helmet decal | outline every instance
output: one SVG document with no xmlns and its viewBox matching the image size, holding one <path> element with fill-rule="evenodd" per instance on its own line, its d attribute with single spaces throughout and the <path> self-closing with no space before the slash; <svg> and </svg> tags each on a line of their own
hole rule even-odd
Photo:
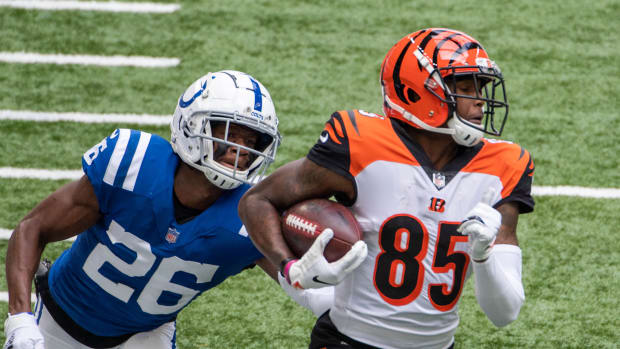
<svg viewBox="0 0 620 349">
<path fill-rule="evenodd" d="M 254 110 L 259 111 L 259 113 L 262 109 L 262 94 L 260 88 L 260 87 L 256 81 L 252 78 L 250 78 L 250 80 L 253 86 L 253 90 L 255 98 L 254 101 Z"/>
<path fill-rule="evenodd" d="M 393 78 L 394 84 L 394 88 L 398 97 L 406 104 L 409 104 L 404 95 L 404 90 L 406 86 L 402 83 L 400 77 L 400 73 L 402 62 L 406 53 L 408 49 L 412 42 L 408 42 L 400 54 L 394 66 Z"/>
<path fill-rule="evenodd" d="M 188 101 L 184 101 L 183 98 L 183 94 L 179 99 L 179 105 L 181 108 L 185 108 L 192 104 L 197 97 L 201 95 L 206 87 L 207 83 L 207 82 L 206 78 L 203 84 L 202 83 L 201 89 L 194 94 Z"/>
</svg>

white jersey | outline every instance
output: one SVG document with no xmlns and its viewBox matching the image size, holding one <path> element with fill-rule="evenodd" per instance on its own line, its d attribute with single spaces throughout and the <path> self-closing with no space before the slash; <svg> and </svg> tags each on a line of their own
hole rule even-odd
<svg viewBox="0 0 620 349">
<path fill-rule="evenodd" d="M 367 260 L 340 284 L 336 286 L 334 307 L 330 310 L 330 318 L 340 332 L 360 342 L 383 348 L 445 348 L 451 345 L 458 323 L 457 305 L 461 292 L 471 270 L 467 238 L 455 231 L 468 212 L 480 201 L 485 190 L 490 187 L 495 188 L 494 206 L 511 201 L 518 202 L 521 212 L 530 212 L 534 205 L 530 192 L 534 167 L 529 153 L 517 145 L 509 142 L 485 140 L 473 148 L 461 148 L 457 157 L 440 171 L 436 171 L 418 144 L 409 139 L 399 122 L 379 115 L 354 110 L 334 113 L 317 143 L 307 156 L 309 160 L 352 179 L 358 195 L 353 202 L 347 202 L 361 225 L 368 250 Z"/>
</svg>

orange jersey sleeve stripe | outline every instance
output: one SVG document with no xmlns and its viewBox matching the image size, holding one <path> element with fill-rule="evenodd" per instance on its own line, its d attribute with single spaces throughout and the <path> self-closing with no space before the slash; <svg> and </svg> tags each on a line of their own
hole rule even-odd
<svg viewBox="0 0 620 349">
<path fill-rule="evenodd" d="M 331 124 L 327 123 L 325 127 L 325 131 L 327 131 L 332 141 L 338 144 L 342 144 L 339 139 L 340 138 L 336 137 L 335 132 Z"/>
<path fill-rule="evenodd" d="M 373 162 L 381 160 L 413 165 L 418 165 L 418 163 L 413 157 L 410 152 L 393 130 L 390 119 L 378 115 L 372 117 L 361 114 L 357 110 L 349 111 L 340 111 L 346 129 L 349 142 L 350 159 L 351 159 L 349 171 L 351 175 L 356 176 L 365 168 Z M 351 118 L 352 116 L 355 120 L 355 126 Z"/>
<path fill-rule="evenodd" d="M 503 188 L 501 194 L 502 199 L 506 197 L 514 190 L 524 172 L 528 169 L 528 165 L 533 167 L 530 155 L 527 151 L 516 144 L 505 142 L 490 142 L 484 138 L 484 145 L 480 152 L 460 171 L 467 172 L 483 173 L 499 177 L 502 183 Z"/>
</svg>

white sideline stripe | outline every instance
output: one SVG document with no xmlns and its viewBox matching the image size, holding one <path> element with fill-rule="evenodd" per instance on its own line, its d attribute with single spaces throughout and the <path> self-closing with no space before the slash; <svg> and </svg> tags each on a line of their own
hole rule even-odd
<svg viewBox="0 0 620 349">
<path fill-rule="evenodd" d="M 593 188 L 573 186 L 532 186 L 532 194 L 536 196 L 573 196 L 589 198 L 603 198 L 616 199 L 620 198 L 620 189 L 614 188 Z"/>
<path fill-rule="evenodd" d="M 116 12 L 151 13 L 171 13 L 177 11 L 181 6 L 177 4 L 138 3 L 109 1 L 110 2 L 88 1 L 57 1 L 15 0 L 0 0 L 0 7 L 8 7 L 28 9 L 47 10 L 82 10 Z"/>
<path fill-rule="evenodd" d="M 8 240 L 12 234 L 13 230 L 11 229 L 0 228 L 0 240 Z M 71 238 L 64 240 L 67 241 L 75 241 L 76 237 L 71 237 Z"/>
<path fill-rule="evenodd" d="M 58 170 L 36 169 L 17 168 L 9 167 L 0 167 L 0 178 L 27 178 L 47 180 L 63 180 L 68 179 L 72 180 L 79 179 L 83 174 L 83 170 Z"/>
<path fill-rule="evenodd" d="M 620 189 L 616 188 L 593 188 L 574 186 L 532 186 L 532 195 L 537 196 L 573 196 L 590 198 L 620 199 Z M 84 173 L 80 170 L 57 170 L 35 169 L 30 169 L 7 167 L 0 167 L 0 178 L 31 178 L 48 180 L 70 179 L 72 180 L 79 179 Z"/>
<path fill-rule="evenodd" d="M 0 301 L 4 302 L 8 302 L 8 292 L 0 292 Z M 34 303 L 35 303 L 37 299 L 35 293 L 31 294 L 31 302 Z"/>
<path fill-rule="evenodd" d="M 68 64 L 106 66 L 128 66 L 154 68 L 164 68 L 177 66 L 180 62 L 180 58 L 164 58 L 141 56 L 123 56 L 117 55 L 111 56 L 89 55 L 44 54 L 24 52 L 0 52 L 0 62 L 32 64 L 60 64 L 58 65 Z"/>
<path fill-rule="evenodd" d="M 125 123 L 147 125 L 169 125 L 171 120 L 170 116 L 163 115 L 133 114 L 100 114 L 72 112 L 63 113 L 51 112 L 42 112 L 23 110 L 19 111 L 13 110 L 0 110 L 0 120 L 36 121 L 46 122 L 69 121 L 87 123 Z"/>
</svg>

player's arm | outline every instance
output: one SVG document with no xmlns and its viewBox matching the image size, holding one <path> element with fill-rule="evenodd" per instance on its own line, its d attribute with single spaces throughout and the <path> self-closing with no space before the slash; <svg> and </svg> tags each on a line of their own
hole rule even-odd
<svg viewBox="0 0 620 349">
<path fill-rule="evenodd" d="M 271 263 L 267 258 L 264 257 L 260 259 L 255 261 L 255 264 L 259 266 L 263 271 L 273 279 L 278 282 L 278 267 Z"/>
<path fill-rule="evenodd" d="M 328 198 L 337 193 L 342 193 L 349 198 L 354 198 L 355 190 L 350 180 L 338 174 L 316 164 L 306 158 L 302 158 L 281 167 L 246 193 L 239 204 L 239 214 L 252 240 L 259 250 L 275 265 L 280 266 L 282 261 L 296 257 L 288 247 L 282 236 L 280 222 L 281 213 L 287 208 L 301 201 L 312 198 Z"/>
<path fill-rule="evenodd" d="M 497 236 L 495 241 L 495 245 L 502 244 L 506 244 L 518 246 L 517 232 L 517 228 L 519 212 L 519 208 L 517 203 L 513 202 L 509 202 L 503 204 L 496 208 L 500 213 L 502 217 L 501 225 Z"/>
<path fill-rule="evenodd" d="M 476 298 L 482 309 L 493 324 L 499 327 L 503 327 L 514 321 L 517 317 L 525 298 L 521 277 L 522 259 L 516 233 L 519 211 L 517 203 L 509 202 L 500 205 L 496 210 L 482 201 L 467 215 L 476 219 L 468 219 L 459 228 L 463 233 L 468 235 L 472 246 L 472 255 L 476 294 Z"/>
<path fill-rule="evenodd" d="M 352 181 L 305 158 L 285 165 L 247 192 L 242 199 L 239 206 L 239 214 L 251 238 L 256 246 L 274 265 L 278 265 L 289 283 L 299 288 L 319 288 L 337 284 L 362 262 L 366 255 L 366 244 L 360 240 L 338 261 L 327 263 L 322 251 L 333 235 L 332 229 L 327 229 L 320 234 L 307 252 L 299 260 L 288 247 L 282 235 L 280 223 L 281 212 L 296 203 L 311 198 L 327 198 L 336 194 L 352 199 L 356 193 Z"/>
<path fill-rule="evenodd" d="M 9 314 L 15 314 L 31 311 L 30 299 L 32 278 L 37 269 L 42 252 L 47 243 L 63 240 L 78 234 L 95 223 L 100 217 L 98 202 L 92 186 L 87 177 L 83 175 L 81 179 L 64 185 L 41 202 L 28 214 L 20 221 L 12 234 L 8 244 L 6 259 L 6 273 L 9 295 Z"/>
</svg>

